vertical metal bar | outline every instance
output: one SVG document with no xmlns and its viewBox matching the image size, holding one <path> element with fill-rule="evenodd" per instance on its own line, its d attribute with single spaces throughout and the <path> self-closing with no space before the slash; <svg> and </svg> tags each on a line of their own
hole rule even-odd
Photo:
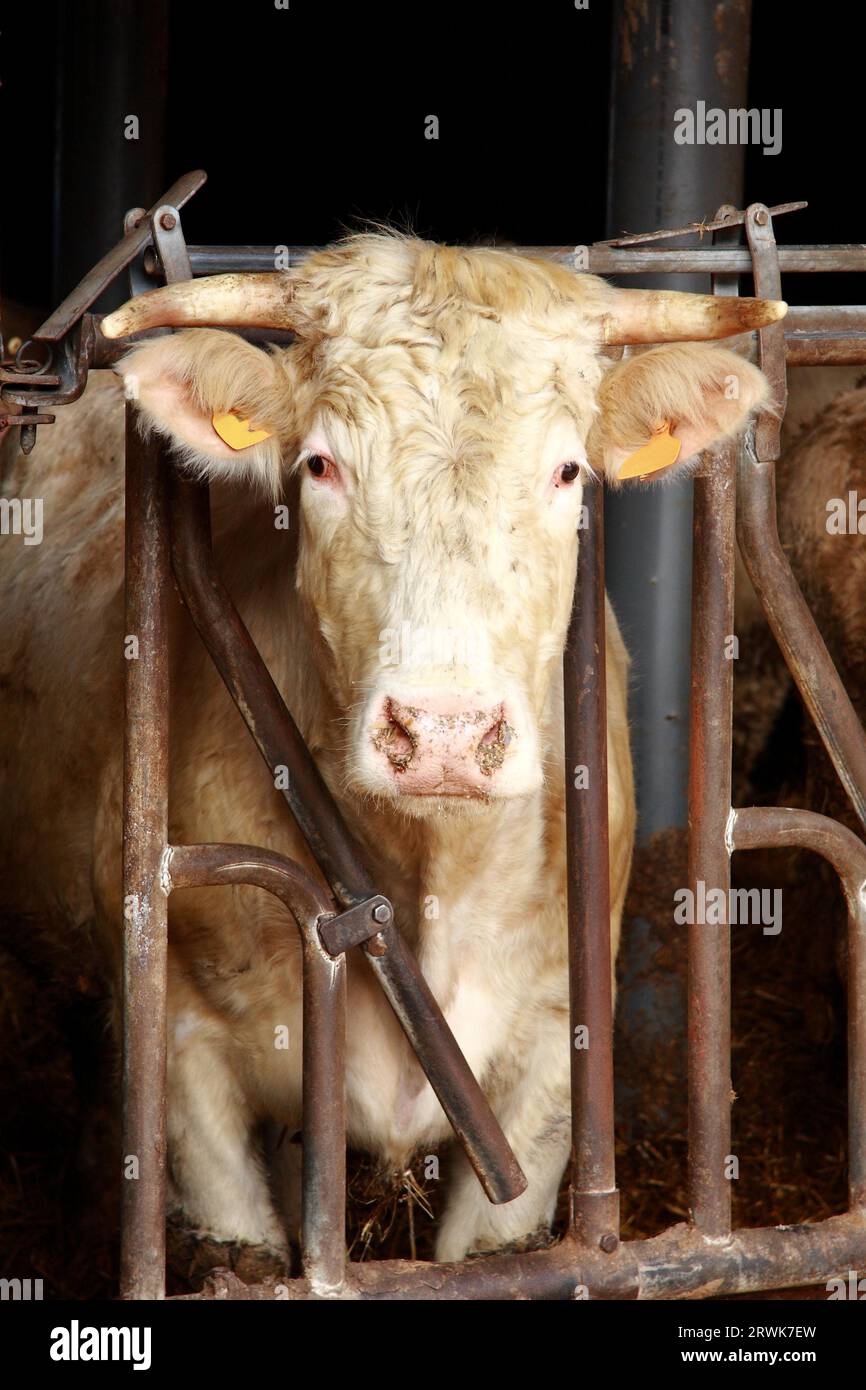
<svg viewBox="0 0 866 1390">
<path fill-rule="evenodd" d="M 166 587 L 169 568 L 164 471 L 158 447 L 141 439 L 128 404 L 126 435 L 126 639 L 123 831 L 124 940 L 123 1163 L 121 1294 L 126 1299 L 158 1299 L 164 1296 L 165 1232 L 165 1132 L 167 897 L 160 877 L 167 840 L 168 759 L 168 668 L 166 618 Z"/>
<path fill-rule="evenodd" d="M 847 1049 L 848 1071 L 848 1195 L 850 1210 L 866 1210 L 866 882 L 861 881 L 848 889 L 848 933 L 847 990 L 848 1020 Z"/>
<path fill-rule="evenodd" d="M 167 927 L 168 887 L 163 873 L 168 853 L 169 663 L 167 602 L 170 568 L 167 477 L 170 464 L 157 445 L 141 441 L 130 402 L 126 418 L 125 589 L 127 656 L 125 695 L 123 819 L 124 962 L 123 1145 L 124 1174 L 121 1247 L 121 1294 L 130 1299 L 160 1299 L 165 1293 Z M 151 221 L 151 230 L 167 283 L 192 275 L 176 208 L 169 227 L 163 227 L 157 215 Z"/>
<path fill-rule="evenodd" d="M 610 925 L 605 654 L 604 516 L 602 486 L 593 480 L 583 489 L 588 525 L 581 531 L 574 601 L 563 665 L 565 727 L 567 880 L 568 889 L 572 1108 L 572 1162 L 571 1217 L 574 1234 L 583 1242 L 614 1250 L 618 1239 L 618 1196 L 615 1186 Z M 586 768 L 587 776 L 578 775 L 578 768 Z"/>
<path fill-rule="evenodd" d="M 702 474 L 695 478 L 691 674 L 692 683 L 689 796 L 689 884 L 696 907 L 722 892 L 721 920 L 703 921 L 698 910 L 689 931 L 688 1002 L 689 1146 L 689 1187 L 692 1220 L 704 1234 L 716 1237 L 730 1233 L 732 1190 L 724 1172 L 731 1145 L 730 1020 L 730 928 L 728 920 L 730 861 L 726 833 L 730 813 L 733 670 L 733 600 L 736 445 L 729 442 L 715 450 Z"/>
<path fill-rule="evenodd" d="M 700 1229 L 715 1236 L 728 1233 L 731 1221 L 731 1188 L 723 1169 L 731 1146 L 730 1083 L 730 930 L 727 909 L 730 885 L 730 851 L 727 842 L 727 822 L 730 815 L 734 652 L 725 645 L 734 634 L 734 537 L 736 506 L 736 446 L 731 443 L 716 449 L 694 485 L 689 804 L 689 887 L 697 903 L 698 884 L 724 894 L 725 923 L 711 926 L 695 922 L 690 930 L 688 1007 L 689 1055 L 689 1182 L 692 1219 Z M 731 296 L 739 292 L 739 276 L 728 274 L 713 276 L 714 293 Z M 734 244 L 741 238 L 739 226 L 717 230 L 713 243 Z M 729 203 L 718 208 L 716 221 L 736 210 Z"/>
<path fill-rule="evenodd" d="M 331 959 L 309 931 L 303 940 L 303 1121 L 302 1232 L 303 1270 L 314 1292 L 332 1292 L 342 1285 L 345 1274 L 346 1138 L 345 1083 L 346 958 Z"/>
</svg>

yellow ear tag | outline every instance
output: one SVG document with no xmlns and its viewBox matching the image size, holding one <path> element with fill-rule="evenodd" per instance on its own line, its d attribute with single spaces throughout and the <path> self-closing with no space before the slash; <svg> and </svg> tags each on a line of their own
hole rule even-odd
<svg viewBox="0 0 866 1390">
<path fill-rule="evenodd" d="M 681 441 L 671 436 L 671 421 L 666 421 L 653 430 L 650 441 L 627 457 L 617 473 L 620 480 L 644 476 L 667 467 L 675 462 L 681 452 Z"/>
<path fill-rule="evenodd" d="M 252 446 L 272 436 L 272 432 L 254 428 L 249 419 L 243 419 L 235 411 L 222 413 L 218 412 L 212 416 L 212 424 L 217 434 L 231 449 L 240 451 Z"/>
</svg>

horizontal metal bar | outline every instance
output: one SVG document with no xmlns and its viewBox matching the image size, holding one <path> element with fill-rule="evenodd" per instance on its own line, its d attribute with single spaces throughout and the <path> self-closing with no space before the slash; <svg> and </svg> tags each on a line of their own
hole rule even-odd
<svg viewBox="0 0 866 1390">
<path fill-rule="evenodd" d="M 600 244 L 583 247 L 529 246 L 502 246 L 507 250 L 551 260 L 570 269 L 606 275 L 630 275 L 694 273 L 751 273 L 752 261 L 748 248 L 722 245 L 680 249 L 620 248 Z M 188 247 L 193 274 L 201 276 L 232 272 L 272 271 L 296 266 L 323 247 L 275 244 L 264 246 L 192 245 Z M 782 246 L 778 248 L 780 271 L 787 273 L 866 272 L 866 244 L 820 246 Z M 159 273 L 154 257 L 151 273 L 156 277 Z"/>
<path fill-rule="evenodd" d="M 536 1300 L 614 1299 L 643 1301 L 712 1298 L 776 1288 L 824 1284 L 866 1266 L 866 1214 L 854 1212 L 810 1224 L 736 1230 L 728 1241 L 706 1240 L 696 1229 L 680 1224 L 649 1240 L 622 1243 L 611 1255 L 588 1249 L 567 1238 L 549 1250 L 516 1255 L 503 1255 L 449 1265 L 403 1261 L 374 1261 L 349 1264 L 343 1298 L 381 1300 L 531 1299 Z M 217 1298 L 274 1301 L 274 1285 L 248 1286 L 225 1270 L 209 1278 L 202 1293 L 183 1296 L 183 1301 Z M 305 1299 L 315 1296 L 306 1281 L 298 1279 L 281 1281 L 280 1298 Z"/>
</svg>

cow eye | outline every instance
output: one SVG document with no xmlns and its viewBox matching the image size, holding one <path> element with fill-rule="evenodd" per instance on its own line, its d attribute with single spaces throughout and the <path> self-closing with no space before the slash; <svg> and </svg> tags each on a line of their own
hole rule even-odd
<svg viewBox="0 0 866 1390">
<path fill-rule="evenodd" d="M 580 469 L 580 464 L 575 461 L 568 461 L 560 466 L 558 473 L 558 481 L 566 484 L 570 484 L 574 482 L 578 476 Z"/>
<path fill-rule="evenodd" d="M 307 465 L 310 472 L 315 476 L 320 478 L 325 476 L 332 467 L 331 461 L 320 455 L 311 455 L 307 461 Z"/>
</svg>

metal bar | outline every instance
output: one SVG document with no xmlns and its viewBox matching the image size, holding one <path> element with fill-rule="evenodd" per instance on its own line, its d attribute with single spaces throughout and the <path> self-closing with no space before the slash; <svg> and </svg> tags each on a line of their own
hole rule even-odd
<svg viewBox="0 0 866 1390">
<path fill-rule="evenodd" d="M 689 845 L 688 880 L 695 903 L 702 883 L 706 891 L 721 891 L 725 903 L 729 902 L 730 864 L 726 835 L 731 799 L 733 657 L 729 644 L 734 628 L 734 556 L 737 444 L 728 441 L 707 455 L 694 483 L 690 669 L 691 673 L 690 754 L 688 797 Z M 689 1185 L 691 1220 L 706 1236 L 728 1236 L 731 1225 L 731 1186 L 724 1169 L 731 1147 L 731 995 L 730 928 L 726 913 L 723 923 L 694 922 L 689 927 L 688 984 Z M 717 213 L 718 241 L 727 244 L 740 238 L 739 223 L 732 219 L 736 209 L 726 204 Z M 725 296 L 738 295 L 738 276 L 714 276 L 713 292 Z"/>
<path fill-rule="evenodd" d="M 346 827 L 335 802 L 298 729 L 217 572 L 211 548 L 209 493 L 207 487 L 188 482 L 173 469 L 170 482 L 172 561 L 181 596 L 206 647 L 249 728 L 273 778 L 279 765 L 290 769 L 289 784 L 283 793 L 340 906 L 347 908 L 363 902 L 376 892 L 362 861 L 360 848 Z"/>
<path fill-rule="evenodd" d="M 132 1154 L 139 1159 L 138 1181 L 124 1182 L 122 1213 L 121 1292 L 125 1298 L 164 1298 L 166 1163 L 167 892 L 163 872 L 167 843 L 169 763 L 169 641 L 167 602 L 170 567 L 167 478 L 171 468 L 158 446 L 142 441 L 129 403 L 126 422 L 125 571 L 126 634 L 137 642 L 137 650 L 127 652 L 125 696 L 123 818 L 124 975 L 123 1143 L 125 1168 Z M 164 274 L 169 283 L 190 273 L 173 241 L 164 259 Z M 181 202 L 190 197 L 205 178 L 189 175 L 175 186 Z M 161 246 L 159 229 L 148 228 Z"/>
<path fill-rule="evenodd" d="M 63 337 L 104 290 L 135 258 L 151 240 L 150 216 L 157 210 L 155 206 L 148 215 L 101 259 L 33 335 L 37 340 L 56 341 Z M 207 175 L 202 171 L 192 171 L 175 182 L 159 203 L 181 208 L 204 185 Z"/>
<path fill-rule="evenodd" d="M 851 1209 L 863 1211 L 866 1206 L 866 845 L 846 827 L 831 819 L 805 810 L 784 808 L 755 807 L 736 810 L 732 819 L 731 839 L 734 849 L 801 847 L 814 851 L 831 863 L 839 876 L 848 906 L 848 1074 L 849 1202 Z"/>
<path fill-rule="evenodd" d="M 618 249 L 601 242 L 585 246 L 516 246 L 504 243 L 502 248 L 553 261 L 569 269 L 609 276 L 731 273 L 752 274 L 752 261 L 747 247 L 700 247 L 673 249 Z M 779 263 L 782 273 L 866 272 L 866 244 L 779 247 Z M 201 276 L 232 272 L 261 272 L 275 269 L 276 245 L 255 246 L 190 245 L 188 249 L 194 276 Z M 298 266 L 311 254 L 325 248 L 318 246 L 285 245 L 279 247 L 281 268 Z"/>
<path fill-rule="evenodd" d="M 745 564 L 773 632 L 799 690 L 861 824 L 866 828 L 866 735 L 840 679 L 780 543 L 777 526 L 774 464 L 759 461 L 747 439 L 739 457 L 737 539 Z"/>
<path fill-rule="evenodd" d="M 343 1286 L 345 1271 L 346 1116 L 345 1095 L 345 1043 L 346 959 L 329 957 L 318 938 L 318 918 L 333 911 L 333 904 L 309 875 L 284 856 L 249 845 L 213 844 L 171 847 L 166 869 L 171 889 L 208 885 L 251 884 L 276 895 L 294 916 L 301 935 L 303 960 L 303 1126 L 302 1249 L 304 1274 L 312 1290 L 322 1296 L 334 1296 Z"/>
<path fill-rule="evenodd" d="M 689 883 L 695 903 L 700 900 L 698 884 L 702 882 L 707 892 L 720 889 L 729 902 L 730 868 L 725 831 L 730 810 L 733 661 L 729 643 L 733 628 L 736 443 L 727 443 L 716 449 L 695 479 L 693 550 L 689 807 Z M 720 1237 L 729 1234 L 731 1219 L 731 1187 L 724 1170 L 731 1148 L 730 1013 L 730 926 L 726 919 L 718 925 L 695 921 L 689 928 L 688 1003 L 689 1174 L 691 1220 L 707 1236 Z"/>
<path fill-rule="evenodd" d="M 714 219 L 708 221 L 692 222 L 685 226 L 644 233 L 626 234 L 595 243 L 596 247 L 603 245 L 619 248 L 696 234 L 702 237 L 706 234 L 743 224 L 746 216 L 745 211 L 740 211 L 731 204 L 725 204 L 723 213 L 717 213 Z M 771 215 L 780 215 L 806 209 L 809 204 L 804 201 L 774 205 L 770 210 Z M 741 174 L 736 181 L 741 182 Z"/>
<path fill-rule="evenodd" d="M 571 1223 L 581 1243 L 615 1249 L 619 1233 L 619 1198 L 616 1189 L 614 1148 L 612 982 L 608 824 L 603 491 L 599 482 L 591 481 L 583 489 L 588 523 L 580 532 L 574 600 L 563 662 L 565 726 L 567 885 L 568 889 L 572 1128 Z M 586 768 L 586 779 L 577 775 Z"/>
<path fill-rule="evenodd" d="M 388 928 L 363 944 L 363 950 L 459 1140 L 491 1204 L 502 1204 L 512 1200 L 526 1190 L 527 1180 L 452 1034 L 418 965 L 396 928 Z"/>
<path fill-rule="evenodd" d="M 831 338 L 827 339 L 790 337 L 786 336 L 786 362 L 789 367 L 810 365 L 817 366 L 858 365 L 866 361 L 866 345 L 862 338 Z"/>
<path fill-rule="evenodd" d="M 167 835 L 169 699 L 166 606 L 168 571 L 168 526 L 164 483 L 165 469 L 157 445 L 143 442 L 128 404 L 126 438 L 126 641 L 138 643 L 126 653 L 125 692 L 123 835 L 124 952 L 123 969 L 123 1147 L 121 1297 L 129 1299 L 158 1299 L 164 1296 L 165 1230 L 165 1131 L 167 900 L 161 874 Z"/>
<path fill-rule="evenodd" d="M 283 793 L 313 854 L 341 906 L 349 909 L 376 895 L 359 850 L 241 618 L 224 587 L 215 566 L 210 541 L 209 502 L 207 488 L 187 482 L 174 475 L 171 485 L 172 547 L 174 570 L 180 592 L 200 635 L 272 774 L 279 765 L 289 767 L 289 785 Z M 526 1182 L 484 1095 L 414 961 L 401 943 L 401 950 L 374 964 L 384 989 L 489 1199 L 499 1202 L 510 1200 L 524 1189 Z"/>
<path fill-rule="evenodd" d="M 727 273 L 750 274 L 753 268 L 747 248 L 693 248 L 678 250 L 621 250 L 589 247 L 586 269 L 593 274 L 611 275 L 704 274 Z M 783 246 L 779 248 L 780 270 L 784 273 L 812 273 L 845 272 L 862 273 L 866 268 L 866 245 L 837 245 L 833 246 Z M 567 248 L 558 248 L 553 257 L 565 264 L 574 256 Z"/>
<path fill-rule="evenodd" d="M 612 1255 L 584 1248 L 567 1238 L 551 1250 L 515 1255 L 504 1255 L 449 1265 L 390 1260 L 349 1265 L 343 1297 L 352 1299 L 445 1301 L 474 1299 L 567 1300 L 579 1299 L 656 1300 L 714 1298 L 775 1288 L 821 1284 L 838 1277 L 850 1289 L 850 1272 L 866 1265 L 866 1217 L 860 1211 L 807 1224 L 735 1231 L 729 1241 L 708 1241 L 693 1228 L 679 1225 L 645 1241 L 623 1242 Z M 177 1301 L 219 1298 L 274 1301 L 273 1285 L 248 1286 L 222 1270 L 208 1280 L 204 1292 Z M 291 1300 L 307 1299 L 313 1293 L 305 1279 L 286 1281 L 286 1297 Z"/>
<path fill-rule="evenodd" d="M 779 321 L 759 331 L 759 364 L 772 389 L 773 395 L 769 406 L 761 412 L 756 422 L 754 434 L 757 457 L 764 462 L 779 458 L 781 422 L 787 406 L 787 390 L 784 327 Z M 781 279 L 775 235 L 768 209 L 762 204 L 753 204 L 746 211 L 745 228 L 753 263 L 753 276 L 756 296 L 773 299 L 781 299 Z"/>
</svg>

